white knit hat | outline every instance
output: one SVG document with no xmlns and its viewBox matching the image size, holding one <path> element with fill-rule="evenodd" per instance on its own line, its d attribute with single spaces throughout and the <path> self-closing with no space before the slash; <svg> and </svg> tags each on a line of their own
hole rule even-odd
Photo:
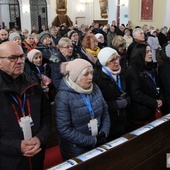
<svg viewBox="0 0 170 170">
<path fill-rule="evenodd" d="M 166 56 L 170 58 L 170 44 L 168 44 L 167 46 L 166 44 L 165 50 Z"/>
<path fill-rule="evenodd" d="M 156 32 L 156 30 L 152 30 L 150 31 L 151 35 L 155 32 Z"/>
<path fill-rule="evenodd" d="M 104 26 L 103 29 L 104 32 L 107 28 L 108 31 L 108 27 L 106 26 Z"/>
<path fill-rule="evenodd" d="M 104 34 L 99 33 L 95 34 L 95 36 L 98 40 L 100 37 L 105 37 L 102 35 Z"/>
<path fill-rule="evenodd" d="M 30 62 L 32 62 L 33 58 L 36 53 L 38 53 L 42 54 L 41 51 L 40 51 L 36 49 L 33 49 L 27 53 L 27 57 Z"/>
<path fill-rule="evenodd" d="M 101 64 L 101 65 L 106 66 L 106 64 L 108 61 L 108 59 L 113 55 L 111 54 L 115 54 L 118 55 L 117 51 L 110 47 L 105 47 L 101 49 L 98 54 L 97 57 L 99 60 Z"/>
</svg>

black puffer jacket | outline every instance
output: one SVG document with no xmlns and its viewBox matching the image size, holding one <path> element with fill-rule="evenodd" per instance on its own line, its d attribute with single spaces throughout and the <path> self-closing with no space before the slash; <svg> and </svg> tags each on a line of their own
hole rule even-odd
<svg viewBox="0 0 170 170">
<path fill-rule="evenodd" d="M 28 157 L 23 156 L 20 150 L 21 146 L 21 140 L 23 140 L 23 133 L 16 118 L 15 113 L 16 111 L 20 117 L 22 117 L 21 110 L 19 106 L 13 99 L 11 95 L 18 97 L 22 101 L 23 96 L 26 91 L 26 97 L 27 101 L 24 108 L 25 114 L 26 116 L 30 110 L 34 125 L 31 127 L 32 131 L 32 136 L 37 136 L 40 140 L 42 149 L 37 155 L 30 158 L 32 162 L 33 169 L 42 169 L 44 154 L 45 147 L 45 143 L 49 133 L 51 124 L 51 115 L 50 106 L 48 101 L 37 82 L 27 75 L 23 74 L 16 79 L 15 80 L 10 76 L 2 71 L 0 71 L 0 113 L 0 169 L 17 170 L 25 170 L 29 169 L 30 162 Z"/>
</svg>

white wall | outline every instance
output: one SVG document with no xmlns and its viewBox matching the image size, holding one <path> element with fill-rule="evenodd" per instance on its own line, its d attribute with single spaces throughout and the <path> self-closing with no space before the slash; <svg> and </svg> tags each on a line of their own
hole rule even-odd
<svg viewBox="0 0 170 170">
<path fill-rule="evenodd" d="M 52 25 L 52 23 L 57 14 L 56 13 L 56 1 L 54 0 L 49 1 L 51 0 L 47 0 L 47 11 L 48 15 L 47 13 L 48 19 L 48 26 L 51 27 Z"/>
<path fill-rule="evenodd" d="M 24 29 L 28 29 L 30 33 L 31 31 L 31 20 L 30 11 L 30 7 L 29 0 L 21 0 L 21 4 L 22 4 L 20 9 L 21 23 L 21 29 L 23 30 Z"/>
<path fill-rule="evenodd" d="M 129 11 L 128 10 L 129 0 L 120 0 L 120 25 L 123 24 L 127 25 L 125 24 L 127 24 L 129 19 L 127 18 L 129 18 L 128 13 Z"/>
<path fill-rule="evenodd" d="M 113 20 L 116 20 L 117 22 L 117 11 L 116 13 L 117 9 L 117 0 L 108 0 L 108 24 L 111 24 Z"/>
<path fill-rule="evenodd" d="M 73 23 L 73 25 L 75 25 L 76 19 L 76 17 L 80 18 L 84 18 L 85 23 L 84 24 L 90 25 L 92 22 L 94 17 L 93 8 L 94 4 L 93 3 L 89 4 L 80 4 L 80 1 L 78 0 L 67 0 L 67 15 L 69 16 Z M 78 26 L 82 25 L 81 24 L 81 23 L 82 22 L 78 23 Z"/>
<path fill-rule="evenodd" d="M 170 12 L 169 8 L 170 4 L 170 0 L 165 0 L 165 6 L 164 13 L 165 13 L 164 17 L 165 15 L 164 20 L 164 26 L 170 27 Z"/>
</svg>

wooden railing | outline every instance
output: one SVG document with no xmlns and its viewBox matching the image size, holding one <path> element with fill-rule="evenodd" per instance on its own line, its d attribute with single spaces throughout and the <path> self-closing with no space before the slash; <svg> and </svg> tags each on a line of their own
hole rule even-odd
<svg viewBox="0 0 170 170">
<path fill-rule="evenodd" d="M 113 145 L 123 139 L 121 138 L 111 142 L 110 145 L 106 145 L 112 147 L 108 148 L 104 145 L 100 146 L 101 150 L 104 149 L 105 151 L 98 155 L 86 160 L 82 160 L 85 158 L 86 159 L 84 155 L 88 156 L 88 152 L 84 154 L 79 157 L 71 159 L 71 161 L 75 161 L 77 165 L 71 165 L 69 169 L 72 170 L 91 170 L 95 169 L 100 170 L 143 170 L 143 169 L 148 170 L 162 170 L 166 169 L 166 154 L 170 152 L 170 115 L 160 119 L 145 126 L 145 127 L 124 135 L 122 138 L 128 140 L 123 143 L 116 146 Z M 71 163 L 66 161 L 63 164 Z M 95 150 L 89 151 L 94 153 Z M 58 165 L 58 166 L 62 167 L 62 164 Z M 53 167 L 51 170 L 57 168 Z"/>
</svg>

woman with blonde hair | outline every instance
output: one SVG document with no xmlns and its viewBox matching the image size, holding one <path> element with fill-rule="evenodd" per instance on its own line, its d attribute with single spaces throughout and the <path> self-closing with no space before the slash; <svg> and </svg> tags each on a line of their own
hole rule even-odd
<svg viewBox="0 0 170 170">
<path fill-rule="evenodd" d="M 112 41 L 112 47 L 117 51 L 121 58 L 120 63 L 121 66 L 123 71 L 125 71 L 127 69 L 128 65 L 127 55 L 126 46 L 126 41 L 122 36 L 118 35 L 119 36 L 115 36 Z"/>
</svg>

